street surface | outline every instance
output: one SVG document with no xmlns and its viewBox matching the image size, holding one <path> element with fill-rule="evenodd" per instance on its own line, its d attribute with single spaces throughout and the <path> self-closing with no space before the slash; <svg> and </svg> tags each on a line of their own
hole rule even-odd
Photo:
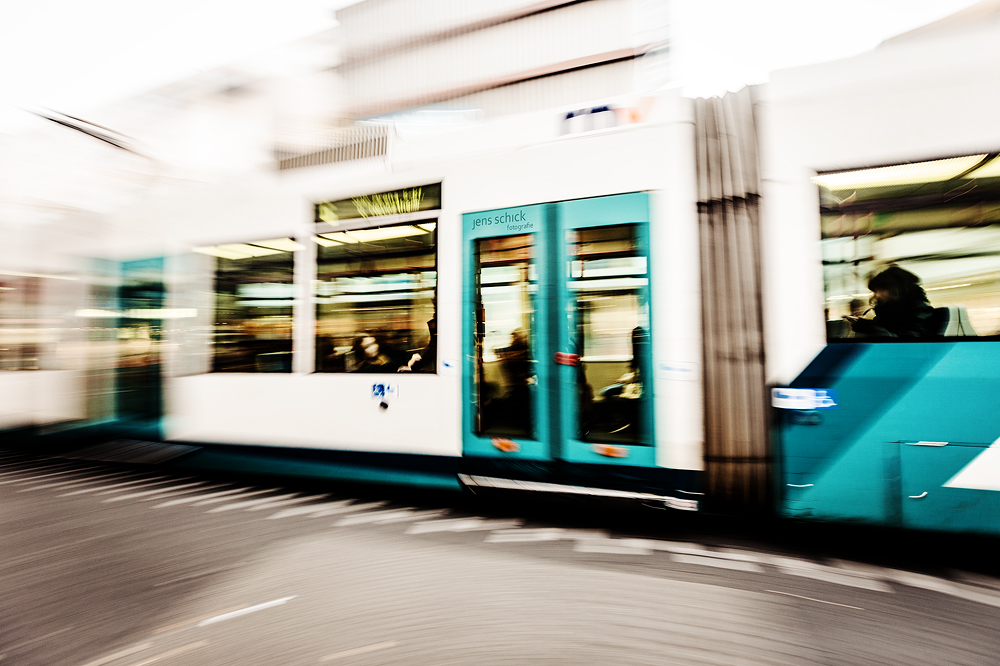
<svg viewBox="0 0 1000 666">
<path fill-rule="evenodd" d="M 89 666 L 299 665 L 596 664 L 902 664 L 995 664 L 1000 662 L 1000 583 L 990 577 L 953 571 L 929 573 L 827 558 L 744 540 L 674 538 L 670 534 L 637 535 L 626 520 L 618 530 L 613 517 L 596 526 L 580 527 L 580 521 L 513 510 L 446 497 L 375 488 L 356 492 L 276 481 L 266 484 L 188 475 L 157 466 L 129 467 L 0 453 L 0 665 Z"/>
</svg>

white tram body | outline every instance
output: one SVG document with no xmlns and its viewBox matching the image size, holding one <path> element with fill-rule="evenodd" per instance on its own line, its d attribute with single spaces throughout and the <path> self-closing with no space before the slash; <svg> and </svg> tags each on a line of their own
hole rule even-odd
<svg viewBox="0 0 1000 666">
<path fill-rule="evenodd" d="M 208 368 L 211 351 L 206 336 L 170 350 L 181 358 L 165 364 L 175 369 L 165 381 L 165 438 L 182 442 L 255 445 L 458 457 L 462 455 L 462 419 L 461 328 L 463 271 L 462 215 L 470 212 L 635 192 L 650 192 L 651 257 L 656 267 L 650 287 L 657 301 L 652 331 L 653 358 L 662 363 L 654 402 L 657 420 L 656 465 L 696 471 L 702 468 L 702 394 L 699 373 L 701 350 L 697 219 L 692 164 L 694 134 L 691 101 L 674 94 L 622 103 L 621 117 L 642 105 L 643 122 L 565 135 L 560 113 L 546 112 L 498 120 L 472 128 L 416 140 L 396 139 L 387 158 L 366 164 L 324 165 L 277 175 L 263 187 L 229 188 L 203 195 L 170 192 L 118 215 L 125 224 L 141 215 L 143 224 L 171 234 L 170 247 L 191 247 L 250 242 L 262 238 L 293 237 L 302 247 L 295 259 L 294 364 L 290 373 L 189 372 L 189 368 Z M 389 374 L 375 378 L 398 384 L 398 397 L 384 410 L 371 397 L 373 375 L 314 372 L 314 309 L 311 290 L 315 279 L 314 203 L 429 184 L 441 183 L 441 208 L 419 216 L 437 222 L 437 285 L 438 365 L 436 374 Z M 405 216 L 393 215 L 365 219 L 370 228 L 406 221 Z M 194 291 L 210 294 L 212 283 L 203 281 Z M 136 256 L 150 256 L 151 248 L 135 249 Z"/>
<path fill-rule="evenodd" d="M 835 266 L 908 260 L 891 238 L 906 238 L 907 221 L 893 234 L 853 234 L 880 239 L 875 259 L 840 256 L 845 235 L 829 225 L 875 219 L 871 211 L 852 212 L 867 195 L 862 185 L 853 196 L 824 184 L 824 175 L 971 156 L 986 164 L 1000 147 L 1000 127 L 993 117 L 1000 92 L 988 83 L 1000 57 L 1000 41 L 988 30 L 894 42 L 855 58 L 775 73 L 770 84 L 713 100 L 690 100 L 673 91 L 520 115 L 419 138 L 384 131 L 380 152 L 346 159 L 248 176 L 223 183 L 168 182 L 102 222 L 102 235 L 56 239 L 42 250 L 19 237 L 4 253 L 10 275 L 79 276 L 91 293 L 52 296 L 53 321 L 88 321 L 84 327 L 62 324 L 44 370 L 0 375 L 0 426 L 11 427 L 114 421 L 116 376 L 134 348 L 137 368 L 156 356 L 159 411 L 157 436 L 169 442 L 358 455 L 344 465 L 393 465 L 392 456 L 404 456 L 403 472 L 417 456 L 442 462 L 446 475 L 465 470 L 468 458 L 490 459 L 477 476 L 638 488 L 677 498 L 705 494 L 739 504 L 766 506 L 784 480 L 775 470 L 768 388 L 791 385 L 826 349 L 848 300 L 865 285 Z M 563 218 L 579 202 L 636 194 L 642 211 L 642 219 L 622 219 L 645 232 L 648 356 L 641 396 L 649 417 L 648 442 L 594 442 L 571 423 L 584 409 L 574 395 L 572 372 L 555 366 L 601 362 L 566 344 L 575 330 L 557 334 L 571 269 L 548 257 L 552 293 L 532 285 L 534 314 L 551 320 L 545 344 L 532 349 L 534 367 L 552 366 L 529 377 L 535 416 L 546 414 L 557 442 L 537 450 L 509 435 L 474 437 L 483 388 L 482 315 L 477 313 L 479 236 L 469 234 L 479 212 L 530 209 L 568 226 L 550 234 L 550 243 L 565 244 L 582 228 Z M 395 224 L 433 231 L 433 309 L 422 306 L 436 323 L 434 369 L 423 372 L 322 372 L 317 330 L 318 257 L 342 230 L 357 234 Z M 288 351 L 269 352 L 279 365 L 213 372 L 217 326 L 214 262 L 240 245 L 267 240 L 295 255 L 288 288 L 282 290 Z M 962 292 L 954 264 L 927 266 L 932 305 L 950 307 L 981 328 L 993 326 L 995 288 Z M 440 184 L 439 200 L 425 209 L 388 208 L 332 222 L 320 219 L 317 205 L 395 192 L 403 195 Z M 164 296 L 151 310 L 95 297 L 95 287 L 127 284 L 151 259 Z M 71 331 L 101 329 L 100 317 L 146 321 L 145 332 L 89 336 Z M 568 456 L 571 440 L 581 440 L 590 453 Z M 566 472 L 564 462 L 587 468 L 581 477 Z"/>
</svg>

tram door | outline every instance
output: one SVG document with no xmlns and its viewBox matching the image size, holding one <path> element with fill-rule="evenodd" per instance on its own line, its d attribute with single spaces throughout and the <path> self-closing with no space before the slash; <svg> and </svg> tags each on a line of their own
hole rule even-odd
<svg viewBox="0 0 1000 666">
<path fill-rule="evenodd" d="M 648 195 L 639 193 L 471 213 L 464 216 L 466 280 L 464 318 L 465 384 L 464 455 L 525 460 L 649 466 L 654 464 L 650 335 Z"/>
<path fill-rule="evenodd" d="M 163 259 L 153 259 L 122 263 L 122 283 L 119 288 L 118 299 L 123 316 L 118 326 L 118 366 L 116 376 L 116 413 L 118 426 L 124 436 L 155 440 L 161 437 L 161 422 L 163 406 L 160 347 L 162 335 L 162 322 L 160 315 L 166 294 L 162 280 Z"/>
</svg>

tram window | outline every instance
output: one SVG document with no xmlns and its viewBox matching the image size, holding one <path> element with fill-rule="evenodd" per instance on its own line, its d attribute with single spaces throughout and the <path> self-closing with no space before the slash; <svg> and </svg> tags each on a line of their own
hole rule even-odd
<svg viewBox="0 0 1000 666">
<path fill-rule="evenodd" d="M 409 372 L 436 373 L 436 222 L 425 221 L 416 223 L 319 234 L 314 239 L 318 246 L 316 283 L 314 296 L 316 307 L 316 372 L 360 372 L 383 373 Z"/>
<path fill-rule="evenodd" d="M 570 231 L 567 241 L 570 249 L 568 286 L 576 306 L 575 346 L 580 357 L 577 385 L 579 405 L 578 437 L 584 441 L 630 444 L 646 443 L 642 414 L 644 375 L 649 372 L 649 311 L 645 296 L 648 280 L 647 258 L 638 249 L 636 224 Z"/>
<path fill-rule="evenodd" d="M 1000 335 L 1000 163 L 983 155 L 817 176 L 821 196 L 822 250 L 828 339 L 965 339 Z"/>
<path fill-rule="evenodd" d="M 195 249 L 196 252 L 216 256 L 215 285 L 215 313 L 212 337 L 212 371 L 217 372 L 290 372 L 292 365 L 292 323 L 294 296 L 293 271 L 295 250 L 301 247 L 290 238 L 285 238 Z"/>
<path fill-rule="evenodd" d="M 477 280 L 475 332 L 477 366 L 474 379 L 476 388 L 476 433 L 488 436 L 534 438 L 534 407 L 537 388 L 534 328 L 535 301 L 538 285 L 533 234 L 518 235 L 477 240 L 475 248 L 476 274 Z"/>
<path fill-rule="evenodd" d="M 43 327 L 39 326 L 37 312 L 41 289 L 40 280 L 36 278 L 14 277 L 1 277 L 0 282 L 0 370 L 39 370 L 42 343 Z"/>
<path fill-rule="evenodd" d="M 86 300 L 86 283 L 66 275 L 14 276 L 0 275 L 0 371 L 51 370 L 83 369 L 86 365 L 86 354 L 79 353 L 86 334 L 82 327 L 70 323 L 69 316 L 79 315 Z"/>
</svg>

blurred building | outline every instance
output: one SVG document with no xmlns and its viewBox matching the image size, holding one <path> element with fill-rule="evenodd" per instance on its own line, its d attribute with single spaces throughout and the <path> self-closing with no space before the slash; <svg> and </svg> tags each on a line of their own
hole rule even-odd
<svg viewBox="0 0 1000 666">
<path fill-rule="evenodd" d="M 336 68 L 347 101 L 346 114 L 352 118 L 381 117 L 416 110 L 479 112 L 487 117 L 581 103 L 662 86 L 669 79 L 669 27 L 666 0 L 496 0 L 473 2 L 458 0 L 367 0 L 338 11 L 341 54 Z"/>
</svg>

